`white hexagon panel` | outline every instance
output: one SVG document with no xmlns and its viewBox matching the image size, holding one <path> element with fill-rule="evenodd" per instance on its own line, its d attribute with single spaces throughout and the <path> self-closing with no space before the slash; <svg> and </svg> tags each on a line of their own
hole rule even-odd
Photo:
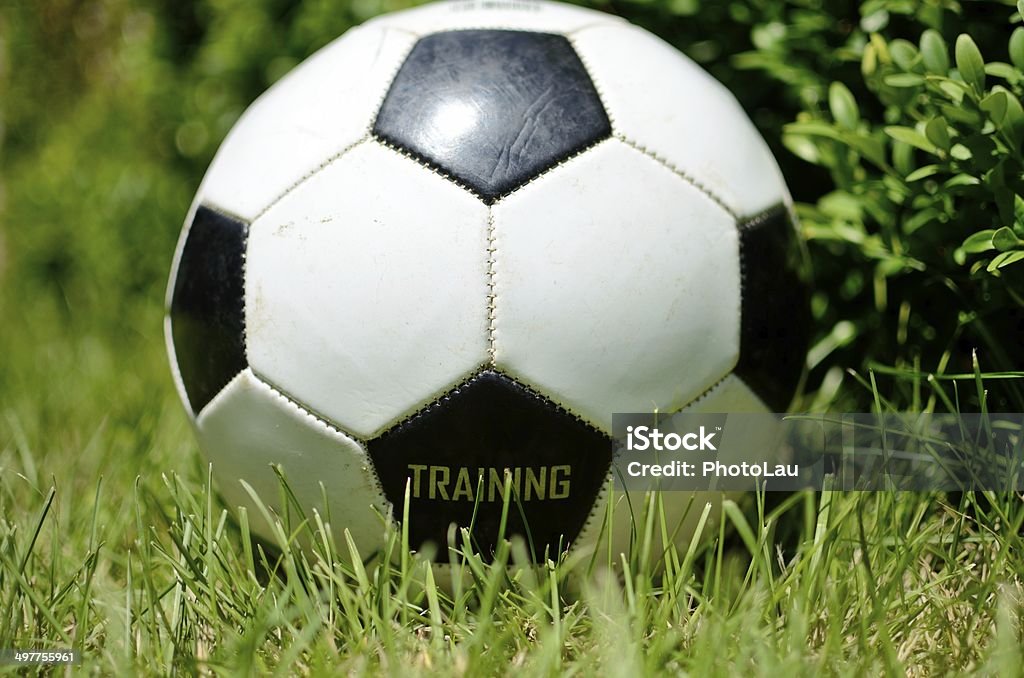
<svg viewBox="0 0 1024 678">
<path fill-rule="evenodd" d="M 369 135 L 370 125 L 393 73 L 405 58 L 415 39 L 406 33 L 379 27 L 361 27 L 347 33 L 323 48 L 275 84 L 247 110 L 221 146 L 204 179 L 196 201 L 251 222 L 271 203 L 330 159 Z"/>
<path fill-rule="evenodd" d="M 487 360 L 487 209 L 476 198 L 430 170 L 373 141 L 358 146 L 301 184 L 250 226 L 245 271 L 245 329 L 248 359 L 254 373 L 322 417 L 358 437 L 367 438 L 414 411 L 473 372 Z"/>
<path fill-rule="evenodd" d="M 250 369 L 244 369 L 205 407 L 197 420 L 197 434 L 203 447 L 218 452 L 212 471 L 223 499 L 231 507 L 247 507 L 251 526 L 256 534 L 271 535 L 273 531 L 265 516 L 253 503 L 246 485 L 254 491 L 268 509 L 280 516 L 287 514 L 279 501 L 281 487 L 273 466 L 278 464 L 292 494 L 301 505 L 306 518 L 313 520 L 312 511 L 317 511 L 324 521 L 347 529 L 361 549 L 361 557 L 366 558 L 382 545 L 383 527 L 391 508 L 382 494 L 369 457 L 359 443 L 303 409 L 254 375 Z M 289 507 L 293 517 L 292 530 L 300 521 L 293 507 Z M 341 553 L 347 552 L 342 543 Z"/>
<path fill-rule="evenodd" d="M 494 272 L 494 353 L 498 367 L 552 397 L 602 430 L 611 431 L 611 413 L 654 410 L 673 411 L 685 406 L 729 372 L 739 356 L 740 314 L 740 268 L 738 234 L 734 218 L 709 196 L 653 158 L 615 139 L 609 139 L 501 200 L 493 207 Z"/>
<path fill-rule="evenodd" d="M 586 64 L 613 121 L 615 135 L 657 156 L 707 190 L 739 218 L 749 217 L 788 200 L 788 194 L 782 175 L 769 149 L 732 94 L 711 76 L 673 47 L 638 27 L 622 24 L 589 27 L 572 36 L 574 47 Z"/>
</svg>

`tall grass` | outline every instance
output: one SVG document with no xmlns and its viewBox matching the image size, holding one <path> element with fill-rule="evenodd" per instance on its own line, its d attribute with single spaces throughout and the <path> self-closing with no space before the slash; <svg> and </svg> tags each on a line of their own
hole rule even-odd
<svg viewBox="0 0 1024 678">
<path fill-rule="evenodd" d="M 505 567 L 526 561 L 521 542 L 506 543 L 493 563 L 464 546 L 436 556 L 466 573 L 440 585 L 423 554 L 411 554 L 400 529 L 389 528 L 386 552 L 372 559 L 330 539 L 324 516 L 291 514 L 270 545 L 248 539 L 248 515 L 231 516 L 216 496 L 166 372 L 160 323 L 163 287 L 179 222 L 210 156 L 247 102 L 311 51 L 367 16 L 405 2 L 171 1 L 39 2 L 0 4 L 0 385 L 0 648 L 75 647 L 92 674 L 205 673 L 634 675 L 667 671 L 703 675 L 1021 674 L 1022 497 L 1012 494 L 824 493 L 753 497 L 715 509 L 692 505 L 705 527 L 690 545 L 660 557 L 671 532 L 656 499 L 637 509 L 637 541 L 630 553 L 567 554 L 538 568 Z M 797 200 L 814 263 L 816 336 L 805 409 L 1020 410 L 1023 345 L 1020 97 L 1024 86 L 1024 35 L 1014 6 L 998 2 L 635 1 L 595 3 L 645 25 L 683 49 L 735 92 L 776 153 Z"/>
</svg>

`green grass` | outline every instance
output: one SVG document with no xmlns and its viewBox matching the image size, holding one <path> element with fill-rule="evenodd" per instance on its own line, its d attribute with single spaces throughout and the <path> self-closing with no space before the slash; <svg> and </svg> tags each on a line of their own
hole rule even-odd
<svg viewBox="0 0 1024 678">
<path fill-rule="evenodd" d="M 435 588 L 423 560 L 407 554 L 399 531 L 388 539 L 393 558 L 353 568 L 348 545 L 323 538 L 314 523 L 289 526 L 316 544 L 305 551 L 292 547 L 283 529 L 277 550 L 251 544 L 209 490 L 206 469 L 166 376 L 157 309 L 140 314 L 139 332 L 111 345 L 36 300 L 9 346 L 18 355 L 39 357 L 7 372 L 0 447 L 0 647 L 76 647 L 85 657 L 83 668 L 104 674 L 207 672 L 232 674 L 273 672 L 425 674 L 632 675 L 665 671 L 723 675 L 948 673 L 1019 675 L 1024 659 L 1021 643 L 1024 502 L 1018 496 L 965 496 L 954 505 L 941 495 L 866 493 L 794 494 L 767 510 L 762 497 L 709 516 L 704 537 L 654 569 L 664 531 L 656 509 L 640 521 L 640 546 L 609 576 L 605 554 L 594 564 L 571 558 L 534 570 L 503 566 L 522 561 L 521 545 L 502 551 L 493 565 L 461 551 L 469 576 L 456 588 Z"/>
<path fill-rule="evenodd" d="M 274 547 L 254 546 L 209 489 L 207 469 L 169 380 L 161 329 L 163 287 L 180 221 L 211 154 L 246 103 L 306 55 L 357 21 L 408 2 L 106 0 L 103 4 L 41 0 L 0 4 L 0 575 L 0 648 L 75 647 L 84 655 L 83 671 L 104 675 L 203 673 L 634 675 L 664 671 L 722 675 L 1023 674 L 1022 595 L 1024 502 L 1020 495 L 841 493 L 756 498 L 708 515 L 702 538 L 661 562 L 663 526 L 656 508 L 640 518 L 640 546 L 623 562 L 565 559 L 538 569 L 505 568 L 523 559 L 515 543 L 493 565 L 460 551 L 468 576 L 455 587 L 434 586 L 424 562 L 404 548 L 400 531 L 389 538 L 392 557 L 355 569 L 348 545 L 318 537 L 316 522 L 287 526 Z M 606 1 L 592 3 L 624 14 L 681 47 L 735 92 L 776 153 L 794 191 L 814 266 L 816 336 L 805 406 L 812 411 L 887 408 L 932 411 L 1024 410 L 1021 321 L 1024 311 L 1024 188 L 1019 101 L 1024 92 L 1024 33 L 1013 4 L 999 2 L 738 0 Z M 291 538 L 304 537 L 316 546 L 297 550 Z"/>
</svg>

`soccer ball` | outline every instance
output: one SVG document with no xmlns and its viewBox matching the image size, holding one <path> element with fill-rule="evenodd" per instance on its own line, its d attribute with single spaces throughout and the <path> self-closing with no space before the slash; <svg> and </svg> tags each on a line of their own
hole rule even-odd
<svg viewBox="0 0 1024 678">
<path fill-rule="evenodd" d="M 364 558 L 381 548 L 385 522 L 400 520 L 408 500 L 408 531 L 413 549 L 432 542 L 445 555 L 453 525 L 470 528 L 481 553 L 494 551 L 505 507 L 507 535 L 523 535 L 535 560 L 607 543 L 616 553 L 627 549 L 636 499 L 610 486 L 612 413 L 783 411 L 799 386 L 808 334 L 807 293 L 794 266 L 795 233 L 787 190 L 770 152 L 733 97 L 701 69 L 661 40 L 613 16 L 552 2 L 446 2 L 380 17 L 348 32 L 283 78 L 247 110 L 220 149 L 197 192 L 175 255 L 167 298 L 166 335 L 174 378 L 225 501 L 246 508 L 255 534 L 271 539 L 271 526 L 254 507 L 250 488 L 272 511 L 283 512 L 277 465 L 304 514 L 319 513 L 341 546 L 346 529 Z M 690 495 L 664 496 L 666 518 L 680 523 L 676 539 L 687 544 L 699 514 Z M 706 493 L 695 504 L 721 499 Z"/>
</svg>

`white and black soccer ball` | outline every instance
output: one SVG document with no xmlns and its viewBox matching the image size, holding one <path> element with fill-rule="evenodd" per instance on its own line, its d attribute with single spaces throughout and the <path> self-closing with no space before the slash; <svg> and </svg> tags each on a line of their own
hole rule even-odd
<svg viewBox="0 0 1024 678">
<path fill-rule="evenodd" d="M 347 529 L 365 557 L 381 547 L 384 530 L 380 516 L 400 517 L 408 486 L 411 544 L 446 544 L 450 524 L 469 526 L 484 553 L 494 548 L 507 468 L 520 507 L 510 512 L 508 532 L 527 535 L 537 558 L 563 547 L 586 548 L 609 536 L 616 551 L 628 548 L 631 510 L 616 508 L 611 530 L 601 528 L 606 505 L 626 496 L 609 488 L 612 412 L 783 411 L 800 381 L 809 328 L 806 291 L 793 268 L 794 233 L 786 187 L 769 150 L 729 91 L 665 42 L 611 15 L 550 2 L 444 2 L 380 17 L 346 33 L 291 72 L 251 106 L 224 142 L 198 190 L 175 256 L 167 301 L 166 338 L 177 385 L 224 498 L 230 506 L 252 506 L 242 479 L 277 511 L 280 492 L 271 464 L 280 464 L 298 502 L 327 519 L 340 545 Z M 665 497 L 668 519 L 681 519 L 692 498 L 679 492 Z M 700 511 L 695 509 L 676 535 L 686 544 Z M 269 538 L 271 528 L 250 508 L 255 532 Z"/>
</svg>

